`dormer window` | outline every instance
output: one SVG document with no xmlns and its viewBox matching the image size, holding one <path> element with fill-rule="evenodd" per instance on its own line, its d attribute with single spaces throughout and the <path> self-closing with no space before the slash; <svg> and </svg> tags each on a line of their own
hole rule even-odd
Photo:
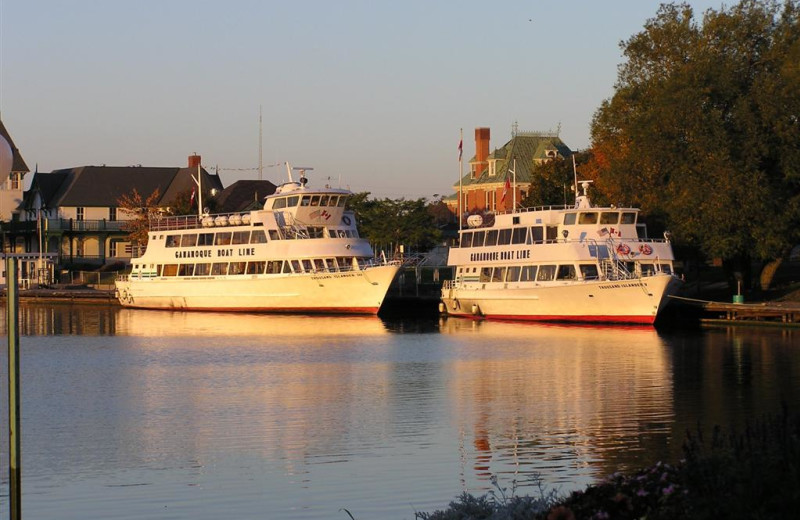
<svg viewBox="0 0 800 520">
<path fill-rule="evenodd" d="M 489 160 L 488 165 L 488 169 L 489 173 L 487 174 L 491 177 L 494 177 L 496 174 L 496 160 Z"/>
</svg>

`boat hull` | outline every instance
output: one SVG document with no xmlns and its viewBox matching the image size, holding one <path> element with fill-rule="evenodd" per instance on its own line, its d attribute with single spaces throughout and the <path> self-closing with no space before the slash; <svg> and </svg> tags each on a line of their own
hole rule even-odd
<svg viewBox="0 0 800 520">
<path fill-rule="evenodd" d="M 480 284 L 446 287 L 442 293 L 444 311 L 451 315 L 478 318 L 537 321 L 568 321 L 573 322 L 653 324 L 659 313 L 667 303 L 669 294 L 675 293 L 680 285 L 680 279 L 665 273 L 639 279 L 606 281 L 567 282 L 560 284 L 508 287 L 503 286 L 483 288 Z"/>
<path fill-rule="evenodd" d="M 382 304 L 388 289 L 399 268 L 394 264 L 353 271 L 276 275 L 223 276 L 203 278 L 185 277 L 117 280 L 116 285 L 117 295 L 122 306 L 134 308 L 208 311 L 343 314 L 377 314 Z"/>
</svg>

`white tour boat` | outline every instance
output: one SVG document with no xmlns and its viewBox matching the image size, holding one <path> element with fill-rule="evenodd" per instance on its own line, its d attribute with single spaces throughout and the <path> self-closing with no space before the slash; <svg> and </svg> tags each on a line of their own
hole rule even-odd
<svg viewBox="0 0 800 520">
<path fill-rule="evenodd" d="M 130 274 L 120 277 L 116 283 L 117 297 L 124 307 L 156 309 L 271 312 L 377 314 L 400 265 L 376 259 L 367 240 L 359 237 L 353 212 L 345 209 L 346 200 L 353 194 L 349 190 L 326 187 L 317 189 L 309 188 L 303 170 L 298 181 L 292 181 L 291 169 L 287 164 L 290 180 L 265 199 L 263 209 L 243 213 L 165 217 L 151 220 L 147 248 L 141 257 L 133 259 Z"/>
<path fill-rule="evenodd" d="M 674 273 L 674 256 L 666 232 L 664 239 L 647 239 L 645 226 L 637 222 L 639 210 L 634 208 L 593 207 L 587 195 L 588 182 L 582 182 L 583 195 L 577 196 L 574 207 L 547 207 L 495 215 L 494 221 L 485 226 L 481 216 L 469 216 L 467 229 L 460 231 L 460 245 L 450 249 L 448 263 L 455 268 L 454 279 L 443 284 L 441 311 L 450 315 L 497 319 L 615 323 L 653 323 L 681 281 Z"/>
</svg>

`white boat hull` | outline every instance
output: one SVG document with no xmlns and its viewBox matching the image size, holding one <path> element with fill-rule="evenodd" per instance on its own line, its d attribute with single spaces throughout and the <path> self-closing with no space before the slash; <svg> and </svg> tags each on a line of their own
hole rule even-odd
<svg viewBox="0 0 800 520">
<path fill-rule="evenodd" d="M 273 274 L 238 276 L 156 278 L 118 280 L 115 284 L 121 305 L 132 308 L 155 309 L 259 312 L 287 312 L 343 314 L 376 314 L 381 307 L 389 286 L 398 270 L 398 265 L 385 265 L 354 271 L 293 274 Z"/>
<path fill-rule="evenodd" d="M 479 318 L 539 321 L 561 321 L 607 323 L 633 323 L 652 324 L 668 300 L 668 295 L 675 293 L 680 285 L 680 279 L 665 273 L 638 279 L 598 281 L 587 281 L 521 285 L 512 287 L 502 284 L 469 284 L 446 287 L 441 294 L 446 314 Z"/>
</svg>

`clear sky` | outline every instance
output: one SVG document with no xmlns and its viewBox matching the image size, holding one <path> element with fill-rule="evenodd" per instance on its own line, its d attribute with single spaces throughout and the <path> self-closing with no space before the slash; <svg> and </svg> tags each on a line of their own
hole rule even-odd
<svg viewBox="0 0 800 520">
<path fill-rule="evenodd" d="M 82 165 L 184 166 L 192 153 L 199 153 L 206 168 L 218 166 L 225 186 L 239 179 L 258 179 L 260 105 L 263 113 L 263 178 L 278 183 L 285 181 L 285 169 L 267 166 L 281 161 L 315 168 L 310 177 L 382 197 L 413 198 L 452 193 L 459 171 L 456 147 L 463 127 L 465 161 L 474 154 L 474 127 L 490 126 L 492 149 L 506 143 L 516 120 L 520 132 L 557 130 L 572 150 L 589 147 L 589 123 L 602 100 L 611 97 L 621 56 L 619 42 L 638 32 L 657 11 L 659 0 L 558 1 L 520 0 L 363 0 L 232 0 L 211 2 L 203 0 L 0 0 L 0 115 L 32 171 L 38 163 L 39 172 Z M 721 1 L 689 1 L 698 17 L 709 7 L 720 9 Z"/>
</svg>

